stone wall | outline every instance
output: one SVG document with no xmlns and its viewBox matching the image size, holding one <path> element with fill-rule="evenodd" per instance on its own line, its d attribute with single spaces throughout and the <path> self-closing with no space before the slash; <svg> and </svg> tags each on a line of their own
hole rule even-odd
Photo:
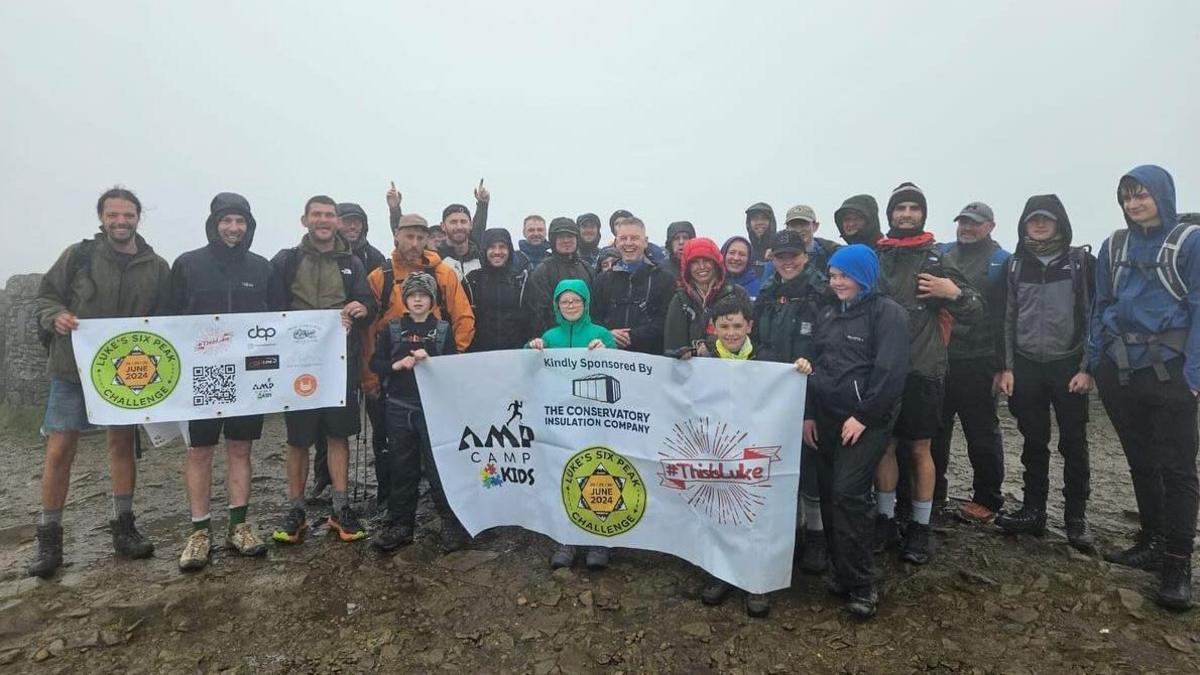
<svg viewBox="0 0 1200 675">
<path fill-rule="evenodd" d="M 48 382 L 45 369 L 46 363 L 46 351 L 38 340 L 34 302 L 41 274 L 25 274 L 10 277 L 4 289 L 0 289 L 0 403 L 19 405 L 44 405 L 47 396 Z"/>
</svg>

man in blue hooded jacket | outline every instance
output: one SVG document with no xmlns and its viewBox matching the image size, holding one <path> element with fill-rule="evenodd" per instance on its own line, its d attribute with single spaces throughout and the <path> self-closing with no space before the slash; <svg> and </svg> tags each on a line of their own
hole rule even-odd
<svg viewBox="0 0 1200 675">
<path fill-rule="evenodd" d="M 1118 435 L 1130 467 L 1141 527 L 1133 547 L 1105 556 L 1110 562 L 1146 569 L 1161 567 L 1157 603 L 1171 609 L 1183 610 L 1191 607 L 1191 558 L 1200 494 L 1196 465 L 1198 442 L 1196 397 L 1200 389 L 1200 235 L 1179 237 L 1174 184 L 1171 175 L 1159 166 L 1137 166 L 1120 179 L 1117 194 L 1128 229 L 1116 231 L 1100 248 L 1096 274 L 1096 301 L 1092 319 L 1090 356 L 1104 406 Z M 1174 252 L 1163 244 L 1178 244 Z"/>
</svg>

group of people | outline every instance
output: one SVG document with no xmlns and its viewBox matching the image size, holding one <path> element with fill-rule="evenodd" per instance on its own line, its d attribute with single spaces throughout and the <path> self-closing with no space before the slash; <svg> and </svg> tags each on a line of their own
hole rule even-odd
<svg viewBox="0 0 1200 675">
<path fill-rule="evenodd" d="M 1088 395 L 1096 385 L 1127 457 L 1141 524 L 1132 547 L 1104 554 L 1112 562 L 1159 573 L 1158 603 L 1173 610 L 1192 607 L 1191 558 L 1197 515 L 1197 396 L 1200 386 L 1200 271 L 1200 218 L 1177 213 L 1173 179 L 1164 169 L 1146 164 L 1119 178 L 1116 195 L 1124 220 L 1097 252 L 1074 244 L 1067 210 L 1055 194 L 1030 196 L 1017 222 L 1018 244 L 1011 255 L 992 238 L 995 218 L 988 204 L 971 201 L 956 216 L 956 241 L 940 245 L 925 228 L 929 206 L 921 187 L 905 181 L 888 194 L 881 224 L 878 202 L 868 194 L 850 196 L 833 215 L 842 244 L 815 236 L 821 224 L 810 206 L 791 207 L 781 229 L 768 203 L 746 208 L 746 232 L 719 245 L 687 221 L 670 222 L 662 247 L 649 242 L 644 222 L 626 209 L 613 212 L 604 238 L 599 216 L 525 218 L 517 244 L 506 229 L 486 227 L 490 192 L 479 182 L 474 213 L 461 203 L 445 207 L 438 224 L 403 209 L 394 183 L 386 195 L 394 247 L 388 257 L 368 243 L 368 215 L 360 205 L 315 195 L 304 205 L 302 241 L 267 260 L 251 251 L 256 225 L 248 200 L 234 192 L 215 195 L 205 225 L 207 244 L 168 264 L 137 234 L 142 205 L 128 189 L 109 189 L 96 202 L 101 232 L 65 250 L 41 282 L 37 315 L 49 348 L 50 395 L 43 428 L 47 440 L 35 558 L 28 573 L 49 578 L 62 563 L 62 512 L 78 437 L 89 425 L 69 334 L 82 318 L 339 309 L 349 337 L 346 406 L 285 413 L 289 510 L 270 538 L 284 546 L 305 540 L 309 450 L 317 445 L 316 489 L 330 485 L 332 508 L 325 522 L 341 541 L 365 540 L 368 532 L 348 499 L 349 437 L 361 434 L 360 408 L 371 422 L 380 519 L 370 538 L 379 550 L 392 551 L 413 541 L 419 481 L 425 477 L 441 521 L 440 544 L 448 552 L 469 544 L 438 480 L 414 370 L 426 359 L 457 353 L 529 348 L 620 349 L 679 358 L 707 357 L 787 363 L 808 376 L 800 492 L 799 567 L 808 574 L 829 573 L 828 585 L 854 616 L 871 617 L 879 604 L 875 557 L 894 547 L 903 561 L 923 566 L 935 555 L 929 523 L 946 514 L 1020 534 L 1043 535 L 1047 522 L 1052 409 L 1063 459 L 1064 525 L 1070 546 L 1091 553 L 1096 547 L 1086 516 L 1089 493 Z M 178 563 L 182 570 L 202 569 L 211 559 L 211 461 L 223 434 L 227 456 L 228 518 L 226 545 L 236 555 L 261 555 L 267 546 L 249 523 L 250 447 L 262 435 L 262 415 L 192 421 L 184 478 L 192 524 Z M 106 429 L 114 497 L 111 530 L 116 554 L 140 559 L 154 547 L 136 528 L 132 505 L 135 480 L 134 427 Z M 1023 438 L 1024 498 L 1019 508 L 1004 508 L 1004 454 L 996 407 L 1003 392 Z M 946 477 L 955 416 L 961 424 L 973 473 L 971 500 L 950 512 Z M 721 603 L 734 589 L 712 577 L 700 593 L 705 604 Z M 747 594 L 747 612 L 764 617 L 770 607 L 767 595 Z M 563 544 L 550 557 L 554 567 L 574 565 L 577 551 Z M 589 568 L 605 568 L 610 551 L 592 546 L 584 557 Z"/>
</svg>

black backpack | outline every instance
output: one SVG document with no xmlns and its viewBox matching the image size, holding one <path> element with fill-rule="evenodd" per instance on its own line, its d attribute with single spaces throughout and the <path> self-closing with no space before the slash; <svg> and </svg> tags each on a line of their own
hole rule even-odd
<svg viewBox="0 0 1200 675">
<path fill-rule="evenodd" d="M 89 273 L 95 243 L 95 239 L 84 239 L 78 245 L 77 249 L 68 261 L 66 281 L 64 292 L 67 296 L 63 298 L 68 308 L 71 300 L 70 294 L 79 271 L 89 270 Z M 56 333 L 53 327 L 47 329 L 38 324 L 38 339 L 47 351 Z"/>
<path fill-rule="evenodd" d="M 1169 233 L 1160 248 L 1154 264 L 1145 264 L 1133 263 L 1128 260 L 1128 250 L 1129 229 L 1121 229 L 1114 232 L 1109 241 L 1109 260 L 1112 290 L 1115 296 L 1125 268 L 1138 267 L 1145 269 L 1154 269 L 1159 280 L 1176 301 L 1182 301 L 1187 295 L 1189 289 L 1178 267 L 1178 253 L 1189 236 L 1200 229 L 1200 218 L 1195 214 L 1180 214 L 1179 223 Z"/>
</svg>

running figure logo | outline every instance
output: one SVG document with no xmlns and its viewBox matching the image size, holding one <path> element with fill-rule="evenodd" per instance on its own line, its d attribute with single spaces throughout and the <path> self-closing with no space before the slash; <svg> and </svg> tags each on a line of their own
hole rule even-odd
<svg viewBox="0 0 1200 675">
<path fill-rule="evenodd" d="M 505 426 L 509 425 L 515 420 L 519 421 L 523 420 L 523 415 L 521 411 L 523 407 L 523 402 L 519 400 L 514 400 L 508 405 L 507 410 L 511 411 L 511 415 L 505 424 Z"/>
</svg>

